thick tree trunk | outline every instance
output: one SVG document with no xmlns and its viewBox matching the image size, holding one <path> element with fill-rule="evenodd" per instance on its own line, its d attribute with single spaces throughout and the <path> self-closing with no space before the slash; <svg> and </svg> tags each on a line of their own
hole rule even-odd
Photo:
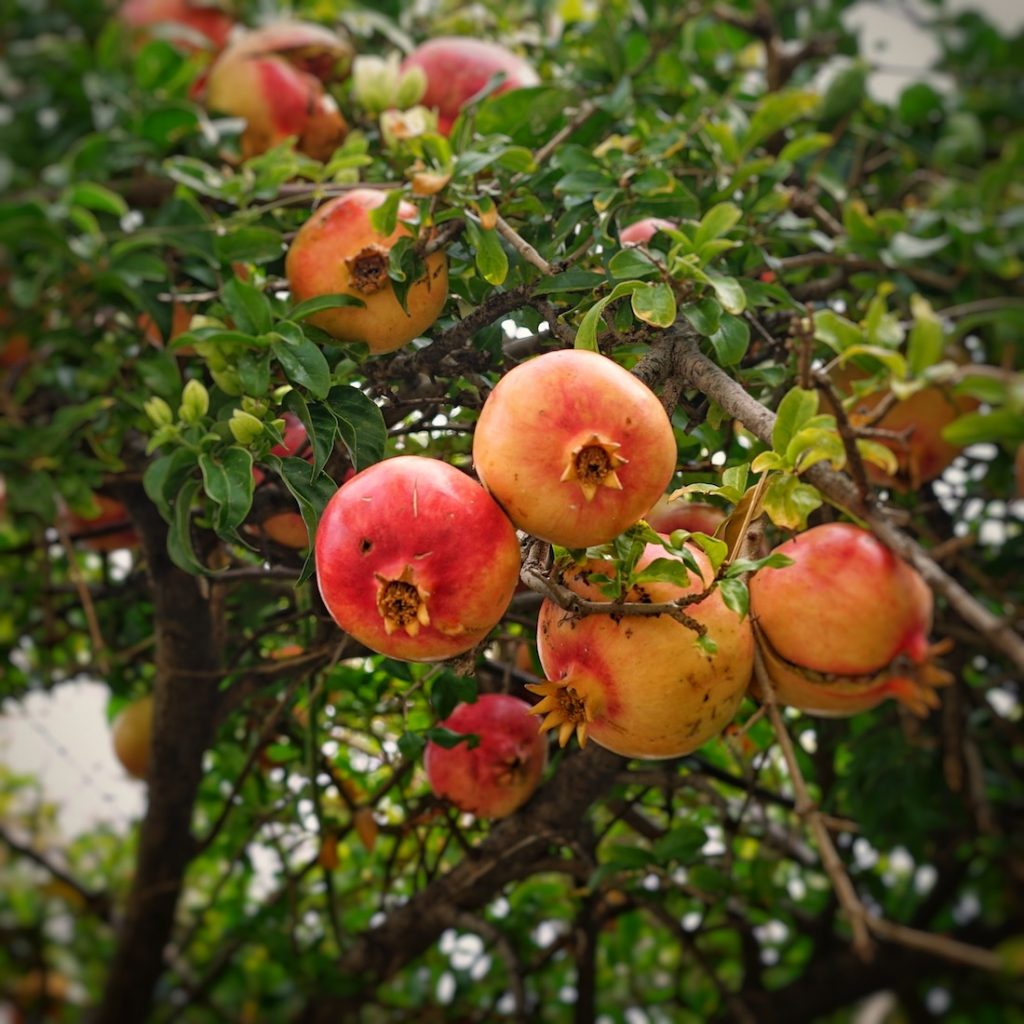
<svg viewBox="0 0 1024 1024">
<path fill-rule="evenodd" d="M 141 1024 L 150 1014 L 156 985 L 164 968 L 164 950 L 170 934 L 186 868 L 193 855 L 192 812 L 202 773 L 202 759 L 212 737 L 219 693 L 217 672 L 220 667 L 219 617 L 210 598 L 201 590 L 201 581 L 172 565 L 166 553 L 166 526 L 141 492 L 123 495 L 140 534 L 149 571 L 156 643 L 156 674 L 152 747 L 148 778 L 148 806 L 140 833 L 135 877 L 119 928 L 116 948 L 103 997 L 93 1019 L 95 1024 Z"/>
</svg>

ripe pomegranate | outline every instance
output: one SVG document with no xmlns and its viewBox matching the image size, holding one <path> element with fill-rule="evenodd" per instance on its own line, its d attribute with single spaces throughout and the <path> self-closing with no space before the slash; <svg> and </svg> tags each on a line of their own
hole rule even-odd
<svg viewBox="0 0 1024 1024">
<path fill-rule="evenodd" d="M 714 535 L 717 528 L 726 518 L 725 512 L 711 504 L 689 501 L 684 498 L 672 500 L 666 495 L 660 498 L 644 517 L 650 526 L 659 533 L 668 534 L 680 529 Z"/>
<path fill-rule="evenodd" d="M 65 520 L 68 530 L 73 539 L 80 539 L 76 536 L 81 534 L 80 543 L 91 550 L 99 552 L 107 552 L 136 546 L 139 542 L 138 535 L 132 525 L 126 509 L 120 501 L 102 494 L 94 494 L 94 499 L 99 508 L 98 514 L 92 517 L 68 513 Z M 124 527 L 119 529 L 113 527 Z"/>
<path fill-rule="evenodd" d="M 649 242 L 658 231 L 678 227 L 675 221 L 654 217 L 649 217 L 633 223 L 622 229 L 619 234 L 620 244 L 624 247 L 632 247 Z"/>
<path fill-rule="evenodd" d="M 494 94 L 539 84 L 540 80 L 536 72 L 528 62 L 498 44 L 470 38 L 449 36 L 432 39 L 415 49 L 402 64 L 403 72 L 412 67 L 422 68 L 427 78 L 427 89 L 420 102 L 424 107 L 438 110 L 438 127 L 441 134 L 448 135 L 459 112 L 496 74 L 503 73 L 506 77 Z"/>
<path fill-rule="evenodd" d="M 853 427 L 869 424 L 880 429 L 909 434 L 907 441 L 881 440 L 897 457 L 898 469 L 894 476 L 877 466 L 866 463 L 865 468 L 869 479 L 875 484 L 905 492 L 918 489 L 922 485 L 940 476 L 960 452 L 960 447 L 944 440 L 942 430 L 963 414 L 977 408 L 978 402 L 971 397 L 954 395 L 946 389 L 931 385 L 898 402 L 875 423 L 874 410 L 886 396 L 888 392 L 873 392 L 859 398 L 847 415 Z M 852 383 L 864 375 L 857 367 L 847 366 L 836 373 L 834 380 L 841 395 L 849 394 Z"/>
<path fill-rule="evenodd" d="M 607 542 L 638 520 L 663 493 L 675 468 L 676 448 L 671 424 L 658 398 L 642 382 L 606 356 L 583 350 L 552 351 L 520 364 L 502 378 L 486 400 L 475 430 L 472 456 L 483 483 L 519 528 L 550 542 L 576 549 Z"/>
<path fill-rule="evenodd" d="M 686 607 L 686 613 L 707 628 L 707 635 L 718 647 L 713 655 L 698 645 L 696 632 L 666 615 L 649 617 L 596 614 L 574 619 L 549 600 L 542 604 L 538 621 L 538 649 L 547 682 L 526 687 L 544 698 L 532 711 L 543 716 L 542 730 L 557 729 L 563 747 L 575 730 L 582 745 L 588 738 L 625 757 L 666 758 L 689 753 L 720 732 L 734 716 L 750 680 L 753 661 L 753 637 L 750 623 L 729 609 L 716 589 L 700 602 Z M 625 598 L 630 602 L 659 603 L 704 591 L 714 576 L 710 563 L 699 547 L 688 545 L 700 568 L 700 577 L 691 571 L 686 587 L 662 581 L 634 586 Z M 562 582 L 587 600 L 609 600 L 587 577 L 607 564 L 594 558 L 564 574 Z M 648 545 L 638 565 L 642 568 L 657 558 L 671 557 L 659 544 Z"/>
<path fill-rule="evenodd" d="M 201 44 L 218 49 L 226 45 L 234 23 L 221 6 L 214 3 L 189 2 L 189 0 L 125 0 L 118 12 L 118 19 L 144 39 L 149 34 L 146 30 L 162 25 L 169 30 L 176 29 L 184 31 L 167 33 L 173 41 L 183 49 L 190 52 L 201 48 Z"/>
<path fill-rule="evenodd" d="M 351 66 L 352 48 L 345 40 L 321 26 L 299 22 L 281 22 L 241 35 L 224 50 L 210 70 L 205 87 L 206 105 L 212 110 L 247 119 L 247 127 L 241 139 L 243 157 L 259 155 L 294 135 L 298 151 L 323 162 L 329 158 L 345 136 L 349 127 L 325 85 L 345 78 Z"/>
<path fill-rule="evenodd" d="M 761 568 L 750 580 L 750 602 L 761 650 L 780 702 L 822 715 L 847 715 L 873 707 L 890 695 L 920 714 L 937 703 L 933 688 L 949 679 L 929 663 L 937 648 L 929 648 L 927 635 L 932 621 L 932 593 L 919 574 L 868 532 L 851 524 L 832 523 L 809 529 L 774 549 L 794 561 L 783 569 Z"/>
<path fill-rule="evenodd" d="M 148 772 L 151 742 L 153 711 L 153 697 L 145 696 L 134 701 L 123 708 L 115 718 L 112 727 L 112 739 L 115 756 L 129 774 L 138 779 L 144 779 Z"/>
<path fill-rule="evenodd" d="M 547 763 L 547 744 L 530 715 L 530 706 L 527 702 L 505 694 L 485 694 L 474 703 L 459 705 L 441 726 L 454 732 L 479 736 L 479 744 L 471 749 L 467 741 L 448 749 L 430 741 L 425 752 L 425 767 L 431 788 L 435 795 L 448 800 L 460 809 L 482 818 L 495 819 L 507 817 L 525 803 L 537 787 Z"/>
<path fill-rule="evenodd" d="M 520 555 L 514 530 L 498 506 L 475 481 L 442 461 L 418 456 L 400 456 L 376 464 L 350 478 L 327 503 L 314 540 L 317 576 L 323 601 L 339 626 L 371 649 L 396 658 L 415 661 L 437 661 L 468 651 L 484 638 L 505 612 L 519 579 Z"/>
<path fill-rule="evenodd" d="M 299 301 L 326 294 L 346 294 L 362 300 L 364 306 L 344 306 L 322 311 L 309 319 L 338 340 L 365 343 L 374 355 L 393 351 L 425 332 L 440 315 L 448 295 L 447 256 L 438 250 L 426 258 L 426 273 L 408 289 L 404 310 L 395 294 L 388 273 L 388 252 L 399 239 L 413 234 L 407 224 L 415 221 L 418 211 L 412 203 L 402 202 L 399 207 L 399 224 L 391 235 L 384 236 L 373 229 L 368 213 L 386 200 L 383 191 L 357 188 L 321 206 L 299 231 L 287 254 L 286 272 L 294 300 Z"/>
</svg>

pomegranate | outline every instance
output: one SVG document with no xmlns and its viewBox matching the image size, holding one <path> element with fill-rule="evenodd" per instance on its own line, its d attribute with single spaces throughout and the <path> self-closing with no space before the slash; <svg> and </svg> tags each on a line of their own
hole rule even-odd
<svg viewBox="0 0 1024 1024">
<path fill-rule="evenodd" d="M 425 332 L 440 315 L 448 295 L 447 258 L 443 252 L 434 252 L 426 258 L 426 273 L 408 289 L 405 309 L 395 295 L 388 273 L 388 253 L 398 239 L 412 235 L 408 223 L 415 221 L 418 211 L 412 203 L 402 202 L 399 207 L 399 224 L 391 235 L 384 236 L 373 229 L 368 213 L 386 200 L 383 190 L 355 189 L 321 206 L 299 231 L 287 254 L 286 271 L 294 300 L 299 301 L 326 294 L 346 294 L 362 300 L 363 306 L 345 306 L 324 310 L 309 319 L 338 340 L 365 343 L 374 355 L 393 351 Z"/>
<path fill-rule="evenodd" d="M 696 632 L 667 615 L 647 617 L 598 613 L 575 619 L 549 600 L 542 604 L 538 621 L 538 650 L 547 681 L 526 687 L 543 697 L 532 712 L 544 716 L 542 730 L 557 729 L 563 747 L 575 731 L 582 745 L 589 737 L 601 746 L 627 757 L 668 758 L 689 753 L 720 732 L 733 718 L 751 678 L 753 659 L 753 638 L 750 623 L 728 608 L 717 589 L 684 610 L 707 629 L 707 635 L 718 647 L 713 655 L 698 644 Z M 658 581 L 635 586 L 625 597 L 630 602 L 661 603 L 704 591 L 714 576 L 709 560 L 697 546 L 687 545 L 700 567 L 700 577 L 691 571 L 687 586 Z M 607 564 L 593 558 L 563 574 L 562 582 L 587 600 L 609 601 L 587 577 Z M 639 561 L 640 569 L 658 558 L 674 557 L 658 544 L 650 544 Z"/>
<path fill-rule="evenodd" d="M 467 740 L 449 749 L 431 741 L 425 752 L 425 767 L 431 788 L 435 795 L 448 800 L 460 809 L 482 818 L 495 819 L 506 817 L 523 805 L 538 786 L 547 762 L 547 744 L 530 715 L 530 706 L 527 702 L 505 694 L 485 694 L 474 703 L 459 705 L 441 726 L 459 734 L 479 736 L 479 744 L 471 748 Z"/>
<path fill-rule="evenodd" d="M 929 663 L 937 648 L 929 648 L 927 635 L 932 621 L 932 593 L 918 572 L 900 559 L 869 532 L 851 524 L 834 523 L 811 528 L 774 549 L 794 561 L 784 568 L 761 568 L 750 580 L 750 601 L 761 651 L 780 702 L 823 715 L 847 715 L 873 707 L 890 695 L 920 714 L 937 703 L 933 688 L 949 678 Z"/>
<path fill-rule="evenodd" d="M 119 20 L 137 33 L 144 40 L 149 34 L 147 30 L 164 25 L 172 41 L 188 52 L 200 49 L 202 43 L 208 48 L 219 49 L 225 45 L 235 23 L 217 3 L 190 2 L 186 0 L 125 0 L 118 12 Z"/>
<path fill-rule="evenodd" d="M 684 530 L 714 535 L 718 527 L 726 518 L 726 514 L 716 506 L 705 503 L 689 501 L 684 498 L 672 500 L 666 495 L 659 499 L 655 505 L 643 517 L 653 529 L 660 533 L 669 534 L 676 530 Z"/>
<path fill-rule="evenodd" d="M 327 160 L 347 134 L 347 123 L 324 86 L 347 76 L 352 57 L 352 47 L 336 34 L 320 26 L 299 22 L 281 22 L 241 35 L 223 51 L 211 68 L 205 86 L 205 103 L 212 110 L 247 119 L 247 126 L 242 137 L 242 155 L 247 158 L 264 152 L 291 137 L 297 137 L 297 150 L 317 160 Z"/>
<path fill-rule="evenodd" d="M 642 382 L 606 356 L 583 350 L 552 351 L 520 364 L 503 377 L 486 400 L 475 430 L 472 456 L 483 483 L 518 527 L 544 540 L 574 549 L 608 542 L 643 516 L 665 490 L 675 468 L 676 450 L 672 426 L 658 398 Z"/>
<path fill-rule="evenodd" d="M 80 541 L 85 547 L 98 552 L 108 552 L 138 545 L 139 538 L 131 522 L 125 507 L 120 501 L 102 494 L 94 494 L 94 499 L 99 509 L 98 513 L 91 517 L 68 513 L 66 517 L 66 525 L 73 539 L 79 539 L 77 535 L 82 534 Z"/>
<path fill-rule="evenodd" d="M 622 229 L 619 234 L 620 244 L 624 247 L 632 247 L 649 242 L 658 231 L 677 227 L 676 222 L 662 218 L 650 217 L 633 223 Z"/>
<path fill-rule="evenodd" d="M 520 563 L 519 548 L 513 528 L 498 506 L 475 481 L 442 461 L 416 456 L 400 456 L 376 464 L 351 477 L 328 502 L 314 539 L 317 577 L 323 601 L 339 626 L 371 649 L 403 660 L 432 661 L 451 657 L 472 649 L 502 617 L 518 582 Z"/>
<path fill-rule="evenodd" d="M 904 492 L 914 490 L 940 476 L 960 451 L 960 447 L 945 440 L 942 436 L 943 429 L 963 414 L 978 407 L 977 400 L 967 396 L 958 396 L 938 386 L 928 386 L 895 403 L 879 420 L 875 421 L 875 410 L 888 392 L 872 392 L 858 399 L 847 415 L 853 427 L 869 424 L 880 429 L 908 435 L 907 441 L 881 440 L 897 457 L 898 467 L 895 476 L 872 464 L 865 464 L 867 475 L 873 483 Z M 857 367 L 847 366 L 837 372 L 834 379 L 841 395 L 849 394 L 852 383 L 864 375 Z"/>
<path fill-rule="evenodd" d="M 402 63 L 403 72 L 413 67 L 420 67 L 427 76 L 427 89 L 420 102 L 425 107 L 438 110 L 438 130 L 445 135 L 449 135 L 454 121 L 463 107 L 498 73 L 504 73 L 506 79 L 495 89 L 495 94 L 539 84 L 540 80 L 532 66 L 522 58 L 495 43 L 469 38 L 447 36 L 433 39 L 416 48 Z"/>
<path fill-rule="evenodd" d="M 153 697 L 145 696 L 134 701 L 123 708 L 115 718 L 112 727 L 112 742 L 115 755 L 126 771 L 135 778 L 144 779 L 148 772 L 151 742 L 153 711 Z"/>
</svg>

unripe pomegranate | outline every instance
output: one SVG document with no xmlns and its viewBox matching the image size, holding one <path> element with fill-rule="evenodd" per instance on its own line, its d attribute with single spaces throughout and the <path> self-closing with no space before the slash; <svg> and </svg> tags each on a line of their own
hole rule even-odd
<svg viewBox="0 0 1024 1024">
<path fill-rule="evenodd" d="M 532 66 L 522 58 L 496 44 L 466 37 L 438 37 L 423 44 L 409 54 L 401 66 L 403 72 L 413 67 L 420 67 L 427 76 L 427 89 L 420 102 L 425 107 L 438 110 L 438 130 L 446 136 L 450 133 L 453 123 L 463 106 L 484 87 L 493 76 L 503 72 L 506 78 L 493 94 L 539 84 L 540 80 Z"/>
<path fill-rule="evenodd" d="M 717 528 L 726 518 L 725 512 L 711 504 L 689 501 L 684 498 L 670 500 L 666 494 L 648 511 L 644 518 L 653 529 L 660 533 L 669 534 L 676 530 L 684 530 L 714 535 Z"/>
<path fill-rule="evenodd" d="M 348 126 L 325 85 L 348 75 L 352 57 L 351 45 L 324 27 L 300 22 L 281 22 L 242 35 L 226 48 L 211 68 L 206 83 L 206 102 L 209 109 L 246 119 L 247 126 L 242 138 L 242 154 L 247 158 L 264 152 L 293 135 L 299 151 L 317 160 L 327 160 L 347 134 Z"/>
<path fill-rule="evenodd" d="M 448 800 L 460 809 L 482 818 L 496 819 L 508 816 L 524 804 L 538 786 L 547 763 L 547 742 L 538 731 L 527 702 L 505 694 L 485 694 L 474 703 L 459 705 L 441 726 L 459 734 L 479 736 L 478 746 L 471 748 L 467 740 L 449 749 L 430 741 L 425 752 L 425 767 L 431 788 L 435 795 Z"/>
<path fill-rule="evenodd" d="M 620 244 L 624 247 L 632 247 L 649 242 L 658 231 L 677 227 L 676 222 L 662 218 L 650 217 L 633 223 L 622 229 L 619 234 Z"/>
<path fill-rule="evenodd" d="M 574 549 L 608 542 L 643 516 L 663 493 L 675 468 L 676 448 L 671 424 L 658 398 L 646 385 L 606 356 L 583 350 L 552 351 L 520 364 L 502 378 L 484 403 L 474 434 L 473 459 L 482 482 L 519 528 L 550 542 Z"/>
<path fill-rule="evenodd" d="M 346 294 L 362 300 L 363 306 L 344 306 L 326 310 L 309 317 L 312 322 L 340 341 L 365 343 L 374 355 L 395 350 L 425 332 L 440 315 L 448 295 L 447 257 L 440 250 L 425 257 L 426 273 L 408 289 L 404 309 L 395 294 L 388 273 L 388 253 L 399 239 L 413 234 L 407 225 L 416 219 L 418 212 L 414 205 L 403 201 L 399 207 L 399 224 L 389 236 L 382 235 L 373 228 L 368 213 L 386 200 L 383 190 L 355 189 L 321 206 L 300 229 L 287 254 L 286 271 L 294 300 L 299 301 L 326 294 Z"/>
<path fill-rule="evenodd" d="M 190 2 L 186 0 L 125 0 L 117 13 L 120 21 L 144 37 L 147 29 L 164 26 L 170 29 L 179 28 L 185 30 L 180 33 L 169 33 L 174 42 L 184 49 L 190 51 L 198 49 L 201 43 L 205 42 L 207 46 L 218 49 L 226 44 L 234 23 L 219 4 L 212 3 Z"/>
<path fill-rule="evenodd" d="M 779 701 L 815 713 L 845 715 L 872 707 L 890 695 L 921 713 L 936 702 L 931 688 L 947 680 L 944 674 L 930 666 L 928 636 L 932 618 L 933 595 L 919 573 L 866 531 L 851 524 L 832 523 L 810 529 L 774 549 L 794 561 L 784 568 L 762 568 L 750 579 L 750 602 L 762 649 Z"/>
<path fill-rule="evenodd" d="M 341 628 L 373 650 L 400 659 L 416 661 L 442 660 L 469 650 L 482 640 L 504 614 L 519 579 L 520 557 L 514 530 L 499 507 L 474 480 L 438 459 L 402 455 L 374 465 L 350 478 L 328 502 L 317 531 L 315 550 L 318 583 L 326 607 Z"/>
<path fill-rule="evenodd" d="M 115 718 L 112 727 L 112 742 L 115 755 L 126 771 L 135 778 L 144 779 L 148 772 L 150 757 L 153 711 L 153 697 L 145 696 L 125 706 Z"/>
<path fill-rule="evenodd" d="M 666 615 L 647 617 L 598 613 L 574 619 L 551 601 L 543 602 L 538 618 L 538 649 L 547 682 L 526 687 L 544 698 L 532 711 L 545 716 L 541 728 L 557 730 L 563 747 L 575 730 L 581 744 L 588 738 L 626 757 L 665 758 L 686 755 L 723 730 L 737 711 L 750 680 L 753 661 L 753 638 L 750 623 L 729 609 L 716 589 L 702 601 L 685 607 L 686 614 L 705 626 L 718 651 L 712 654 L 698 645 L 696 631 Z M 652 581 L 635 587 L 625 597 L 630 602 L 661 603 L 704 591 L 714 575 L 707 557 L 697 546 L 687 545 L 700 566 L 700 577 L 691 571 L 688 585 Z M 587 575 L 608 568 L 602 560 L 591 560 L 572 570 L 562 582 L 587 600 L 609 601 Z M 671 557 L 661 545 L 651 544 L 638 563 L 641 568 L 657 558 Z"/>
</svg>

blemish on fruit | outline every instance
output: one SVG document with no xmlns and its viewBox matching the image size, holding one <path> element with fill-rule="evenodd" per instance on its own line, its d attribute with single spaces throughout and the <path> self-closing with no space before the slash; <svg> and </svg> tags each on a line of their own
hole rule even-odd
<svg viewBox="0 0 1024 1024">
<path fill-rule="evenodd" d="M 383 289 L 388 283 L 388 251 L 383 247 L 375 243 L 371 243 L 354 256 L 345 261 L 349 271 L 353 287 L 362 294 L 371 295 Z"/>
</svg>

